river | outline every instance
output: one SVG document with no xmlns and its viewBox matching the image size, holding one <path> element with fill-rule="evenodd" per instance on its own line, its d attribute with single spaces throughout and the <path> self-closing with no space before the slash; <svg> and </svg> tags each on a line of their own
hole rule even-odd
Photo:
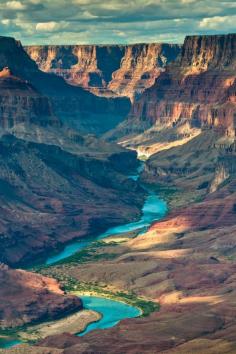
<svg viewBox="0 0 236 354">
<path fill-rule="evenodd" d="M 147 192 L 147 196 L 142 209 L 142 214 L 140 220 L 122 225 L 110 228 L 103 233 L 95 237 L 88 238 L 84 240 L 73 242 L 66 246 L 62 251 L 55 255 L 49 257 L 46 261 L 46 265 L 51 265 L 74 254 L 90 245 L 94 241 L 101 240 L 112 235 L 124 233 L 132 231 L 139 229 L 147 228 L 155 221 L 162 219 L 166 215 L 167 209 L 167 205 L 165 201 L 161 199 L 150 189 L 148 189 L 144 186 L 143 186 Z M 144 164 L 142 163 L 138 169 L 136 174 L 128 177 L 136 181 L 138 180 L 139 176 L 143 169 Z"/>
<path fill-rule="evenodd" d="M 126 304 L 122 302 L 100 297 L 90 296 L 80 296 L 83 302 L 84 308 L 92 310 L 99 312 L 102 316 L 100 320 L 96 322 L 89 324 L 85 330 L 77 335 L 82 336 L 93 330 L 98 329 L 104 329 L 112 327 L 116 325 L 120 320 L 130 318 L 138 317 L 142 312 L 137 308 Z"/>
<path fill-rule="evenodd" d="M 155 221 L 162 219 L 167 214 L 167 205 L 165 201 L 160 198 L 150 189 L 143 186 L 147 190 L 147 195 L 142 210 L 142 215 L 138 221 L 110 228 L 103 233 L 95 237 L 88 238 L 84 240 L 73 242 L 65 247 L 64 249 L 57 254 L 49 257 L 46 261 L 46 265 L 51 265 L 74 254 L 90 245 L 93 241 L 101 240 L 112 235 L 124 233 L 140 229 L 144 232 L 143 230 L 151 225 Z M 81 336 L 95 329 L 103 329 L 115 326 L 122 319 L 138 317 L 141 314 L 139 309 L 121 302 L 105 298 L 92 296 L 81 296 L 82 301 L 85 308 L 99 312 L 102 316 L 100 320 L 89 325 L 86 330 L 79 334 Z M 0 347 L 9 347 L 8 348 L 20 343 L 14 339 L 11 343 L 8 339 L 5 343 L 0 343 Z M 128 177 L 136 181 L 137 181 L 141 172 L 145 164 L 141 163 L 136 174 Z"/>
</svg>

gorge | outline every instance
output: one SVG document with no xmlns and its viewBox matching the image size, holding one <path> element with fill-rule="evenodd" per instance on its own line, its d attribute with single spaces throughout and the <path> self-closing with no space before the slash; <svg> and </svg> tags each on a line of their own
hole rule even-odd
<svg viewBox="0 0 236 354">
<path fill-rule="evenodd" d="M 0 306 L 1 333 L 5 335 L 9 329 L 27 341 L 1 353 L 115 353 L 162 353 L 169 354 L 210 353 L 236 353 L 235 318 L 236 153 L 236 76 L 236 34 L 221 35 L 187 36 L 183 45 L 143 44 L 120 46 L 23 46 L 13 39 L 0 37 L 0 167 L 1 208 L 0 219 L 0 275 L 5 285 L 0 291 L 2 302 Z M 106 322 L 109 301 L 116 301 L 118 306 L 130 306 L 132 315 L 125 315 Z M 78 319 L 73 328 L 57 330 L 64 318 L 69 322 L 77 313 Z M 96 317 L 100 305 L 105 308 L 103 319 Z M 82 317 L 86 327 L 77 330 Z"/>
</svg>

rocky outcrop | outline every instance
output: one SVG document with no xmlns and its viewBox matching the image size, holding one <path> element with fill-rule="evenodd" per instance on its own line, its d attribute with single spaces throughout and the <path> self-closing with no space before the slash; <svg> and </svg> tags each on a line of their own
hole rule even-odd
<svg viewBox="0 0 236 354">
<path fill-rule="evenodd" d="M 169 68 L 166 72 L 162 74 L 151 89 L 137 103 L 133 110 L 133 114 L 151 120 L 154 124 L 158 121 L 164 124 L 176 124 L 177 121 L 183 118 L 187 118 L 191 120 L 193 125 L 211 127 L 215 127 L 226 131 L 228 135 L 233 134 L 234 114 L 236 114 L 235 89 L 235 80 L 236 52 L 235 48 L 236 44 L 236 35 L 223 35 L 219 36 L 187 37 L 184 43 L 181 57 L 180 64 Z"/>
<path fill-rule="evenodd" d="M 70 84 L 83 87 L 99 95 L 113 95 L 127 96 L 132 99 L 135 95 L 139 94 L 152 85 L 156 79 L 168 63 L 176 59 L 180 51 L 180 45 L 162 44 L 137 44 L 124 46 L 118 45 L 94 46 L 90 45 L 58 46 L 29 46 L 24 48 L 30 56 L 38 65 L 42 71 L 54 73 L 62 77 Z"/>
<path fill-rule="evenodd" d="M 0 278 L 1 282 L 0 295 L 0 325 L 1 329 L 12 328 L 41 321 L 53 320 L 71 313 L 82 309 L 82 302 L 78 297 L 74 296 L 66 295 L 60 287 L 56 280 L 32 273 L 21 270 L 15 270 L 8 268 L 5 264 L 0 264 Z"/>
<path fill-rule="evenodd" d="M 116 45 L 110 46 L 80 45 L 68 46 L 29 46 L 24 48 L 29 55 L 37 64 L 42 71 L 53 73 L 64 78 L 68 83 L 86 88 L 105 88 L 112 78 L 112 73 L 119 69 L 121 60 L 124 55 L 125 47 Z"/>
<path fill-rule="evenodd" d="M 45 73 L 38 69 L 37 65 L 28 55 L 24 50 L 20 42 L 16 41 L 12 38 L 4 37 L 0 37 L 0 70 L 6 67 L 17 77 L 32 84 L 34 88 L 44 96 L 48 96 L 51 102 L 54 113 L 63 121 L 67 124 L 75 126 L 82 131 L 87 132 L 100 133 L 110 129 L 115 126 L 126 117 L 130 109 L 130 101 L 126 98 L 115 98 L 111 97 L 107 98 L 102 97 L 98 97 L 80 87 L 77 87 L 67 84 L 64 79 L 53 74 Z"/>
<path fill-rule="evenodd" d="M 120 137 L 134 133 L 137 133 L 136 128 L 132 129 L 132 127 L 141 126 L 146 126 L 146 129 L 158 124 L 165 128 L 170 127 L 174 127 L 184 121 L 188 120 L 192 127 L 203 128 L 214 128 L 230 137 L 235 135 L 236 95 L 236 79 L 235 75 L 236 59 L 236 34 L 228 34 L 230 35 L 206 36 L 196 36 L 186 37 L 182 50 L 182 54 L 177 62 L 168 66 L 165 72 L 161 73 L 153 86 L 144 93 L 134 104 L 128 120 L 120 125 L 113 133 L 113 137 Z"/>
<path fill-rule="evenodd" d="M 181 49 L 180 45 L 160 43 L 162 44 L 140 44 L 127 46 L 126 50 L 119 69 L 113 73 L 112 81 L 109 84 L 109 89 L 121 95 L 129 96 L 131 99 L 139 97 L 141 93 L 154 84 L 155 80 L 170 62 L 175 61 L 179 54 Z"/>
<path fill-rule="evenodd" d="M 8 128 L 20 123 L 31 123 L 43 126 L 59 126 L 60 123 L 53 113 L 51 105 L 48 98 L 36 91 L 30 83 L 17 77 L 12 74 L 9 68 L 4 68 L 0 73 L 0 126 L 4 128 Z"/>
</svg>

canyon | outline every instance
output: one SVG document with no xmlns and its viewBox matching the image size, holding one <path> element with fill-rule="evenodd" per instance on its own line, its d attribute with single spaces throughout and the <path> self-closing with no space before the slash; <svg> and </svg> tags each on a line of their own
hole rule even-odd
<svg viewBox="0 0 236 354">
<path fill-rule="evenodd" d="M 8 325 L 15 313 L 25 323 L 61 317 L 68 307 L 70 313 L 83 310 L 78 295 L 112 297 L 144 309 L 143 316 L 124 320 L 110 329 L 90 331 L 84 337 L 65 332 L 48 336 L 33 344 L 22 344 L 1 353 L 110 353 L 223 354 L 236 352 L 235 327 L 235 299 L 236 171 L 236 76 L 236 34 L 205 36 L 186 36 L 183 46 L 159 44 L 120 46 L 33 46 L 24 48 L 17 42 L 10 39 L 22 54 L 28 66 L 15 65 L 0 48 L 1 121 L 0 156 L 1 215 L 0 220 L 0 260 L 13 268 L 39 262 L 30 272 L 1 266 L 0 276 L 5 277 L 8 290 L 19 278 L 23 295 L 10 314 L 1 309 L 1 315 Z M 149 192 L 168 202 L 168 215 L 161 214 L 162 221 L 153 216 L 147 225 L 135 223 L 141 217 L 141 210 Z M 54 264 L 45 264 L 45 255 L 55 253 L 68 244 L 98 234 L 103 235 Z M 99 115 L 103 106 L 111 108 L 111 102 L 120 106 L 128 104 L 127 112 L 120 107 L 119 119 L 103 127 L 105 121 Z M 62 119 L 62 102 L 70 95 L 87 101 L 79 107 L 77 102 L 69 108 L 79 112 L 73 118 L 70 112 Z M 99 114 L 89 113 L 88 122 L 79 122 L 90 105 L 86 102 L 109 102 L 96 106 Z M 34 297 L 37 314 L 33 311 L 24 316 L 28 297 Z M 137 227 L 127 229 L 126 224 L 133 221 Z M 144 160 L 141 168 L 136 155 Z M 48 305 L 51 310 L 45 316 L 45 309 Z M 113 233 L 110 228 L 121 224 Z M 91 132 L 101 136 L 96 138 Z M 17 298 L 13 289 L 13 299 Z"/>
<path fill-rule="evenodd" d="M 65 79 L 69 84 L 82 87 L 100 96 L 127 96 L 132 100 L 146 89 L 154 84 L 155 80 L 170 62 L 174 61 L 180 52 L 181 46 L 175 44 L 154 43 L 150 44 L 137 44 L 124 46 L 118 45 L 91 46 L 85 45 L 57 46 L 32 46 L 24 47 L 29 56 L 36 62 L 41 70 L 48 73 L 53 73 Z"/>
<path fill-rule="evenodd" d="M 12 74 L 22 80 L 27 81 L 42 95 L 46 96 L 50 99 L 51 105 L 56 116 L 64 123 L 80 130 L 80 132 L 101 134 L 114 127 L 127 115 L 130 109 L 130 99 L 123 97 L 109 97 L 109 99 L 94 95 L 89 92 L 82 89 L 68 84 L 61 78 L 53 74 L 45 73 L 38 69 L 37 65 L 27 54 L 24 50 L 20 42 L 12 38 L 4 37 L 0 37 L 0 69 L 9 68 Z"/>
<path fill-rule="evenodd" d="M 161 73 L 153 86 L 146 90 L 140 99 L 135 100 L 128 118 L 112 131 L 107 133 L 106 137 L 111 140 L 118 140 L 125 146 L 132 148 L 138 147 L 141 153 L 149 155 L 159 151 L 179 144 L 194 137 L 199 133 L 199 129 L 215 129 L 221 132 L 229 140 L 229 144 L 233 143 L 235 135 L 235 64 L 235 34 L 219 36 L 198 36 L 186 37 L 181 54 L 176 62 L 166 68 L 165 72 Z"/>
</svg>

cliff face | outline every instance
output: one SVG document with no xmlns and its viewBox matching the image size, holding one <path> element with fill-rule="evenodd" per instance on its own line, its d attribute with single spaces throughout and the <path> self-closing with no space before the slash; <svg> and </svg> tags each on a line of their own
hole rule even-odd
<svg viewBox="0 0 236 354">
<path fill-rule="evenodd" d="M 58 126 L 60 123 L 53 113 L 51 105 L 48 98 L 42 95 L 34 89 L 32 85 L 25 81 L 17 77 L 13 76 L 8 68 L 4 68 L 0 73 L 0 126 L 4 128 L 8 128 L 20 123 L 32 123 L 43 126 Z"/>
<path fill-rule="evenodd" d="M 154 85 L 145 91 L 140 98 L 135 100 L 130 114 L 127 120 L 123 122 L 112 132 L 107 134 L 108 138 L 117 139 L 127 136 L 131 136 L 130 146 L 142 145 L 142 140 L 145 140 L 147 146 L 164 139 L 159 136 L 161 129 L 165 135 L 176 135 L 173 139 L 167 142 L 178 140 L 178 133 L 164 131 L 168 129 L 176 130 L 188 122 L 192 129 L 214 128 L 231 138 L 235 136 L 236 94 L 236 78 L 235 74 L 236 60 L 236 34 L 228 34 L 230 35 L 207 36 L 196 36 L 186 37 L 181 54 L 175 62 L 167 66 L 165 72 L 161 73 L 156 80 Z M 141 136 L 133 142 L 132 134 L 139 134 L 152 127 L 152 131 L 145 132 L 145 136 Z M 195 137 L 194 131 L 190 134 Z M 152 139 L 149 138 L 151 134 Z"/>
<path fill-rule="evenodd" d="M 119 94 L 128 96 L 132 98 L 141 94 L 146 88 L 150 87 L 154 84 L 155 80 L 165 68 L 167 64 L 175 60 L 179 54 L 182 47 L 178 45 L 162 44 L 140 44 L 140 45 L 126 46 L 125 54 L 121 62 L 121 66 L 117 71 L 113 73 L 113 77 L 108 87 Z"/>
<path fill-rule="evenodd" d="M 108 130 L 124 119 L 130 109 L 130 101 L 126 98 L 111 98 L 98 97 L 91 93 L 81 88 L 70 85 L 62 78 L 50 73 L 45 73 L 38 69 L 37 65 L 28 55 L 24 50 L 20 42 L 16 41 L 12 38 L 0 37 L 0 68 L 1 72 L 6 66 L 18 78 L 31 84 L 40 94 L 49 98 L 54 112 L 61 120 L 76 127 L 82 131 L 87 132 L 100 133 Z"/>
<path fill-rule="evenodd" d="M 72 296 L 66 295 L 61 289 L 57 281 L 53 279 L 21 270 L 15 270 L 8 268 L 5 264 L 0 264 L 0 278 L 1 282 L 0 295 L 0 325 L 2 329 L 20 326 L 40 321 L 52 320 L 74 311 L 78 311 L 82 309 L 82 301 L 76 296 Z"/>
<path fill-rule="evenodd" d="M 119 68 L 121 60 L 124 54 L 125 47 L 117 46 L 110 46 L 77 45 L 73 46 L 33 46 L 25 47 L 26 51 L 37 64 L 42 71 L 54 73 L 64 78 L 68 83 L 86 88 L 92 88 L 96 87 L 101 88 L 105 87 L 112 78 L 112 73 Z"/>
<path fill-rule="evenodd" d="M 40 69 L 46 72 L 51 72 L 63 77 L 69 83 L 74 85 L 83 87 L 99 95 L 116 95 L 127 96 L 131 98 L 136 94 L 142 92 L 153 84 L 155 79 L 169 62 L 175 60 L 180 51 L 180 46 L 176 45 L 162 44 L 136 44 L 138 45 L 118 46 L 90 46 L 86 45 L 64 46 L 35 46 L 25 47 L 25 49 L 30 56 L 38 65 Z"/>
<path fill-rule="evenodd" d="M 155 83 L 155 85 L 144 93 L 140 100 L 135 103 L 131 115 L 148 121 L 152 124 L 160 123 L 166 125 L 175 125 L 182 119 L 187 119 L 191 121 L 192 126 L 203 127 L 214 127 L 223 131 L 228 135 L 234 135 L 234 116 L 236 113 L 236 78 L 235 74 L 236 60 L 236 35 L 222 35 L 220 36 L 199 36 L 187 37 L 184 43 L 181 57 L 179 63 L 168 67 L 165 73 L 161 74 Z"/>
<path fill-rule="evenodd" d="M 231 34 L 227 35 L 203 36 L 187 36 L 185 40 L 182 52 L 181 61 L 181 66 L 186 67 L 190 66 L 198 68 L 201 70 L 213 69 L 214 68 L 220 69 L 229 68 L 234 69 L 236 64 L 235 61 L 236 55 L 235 34 Z"/>
</svg>

